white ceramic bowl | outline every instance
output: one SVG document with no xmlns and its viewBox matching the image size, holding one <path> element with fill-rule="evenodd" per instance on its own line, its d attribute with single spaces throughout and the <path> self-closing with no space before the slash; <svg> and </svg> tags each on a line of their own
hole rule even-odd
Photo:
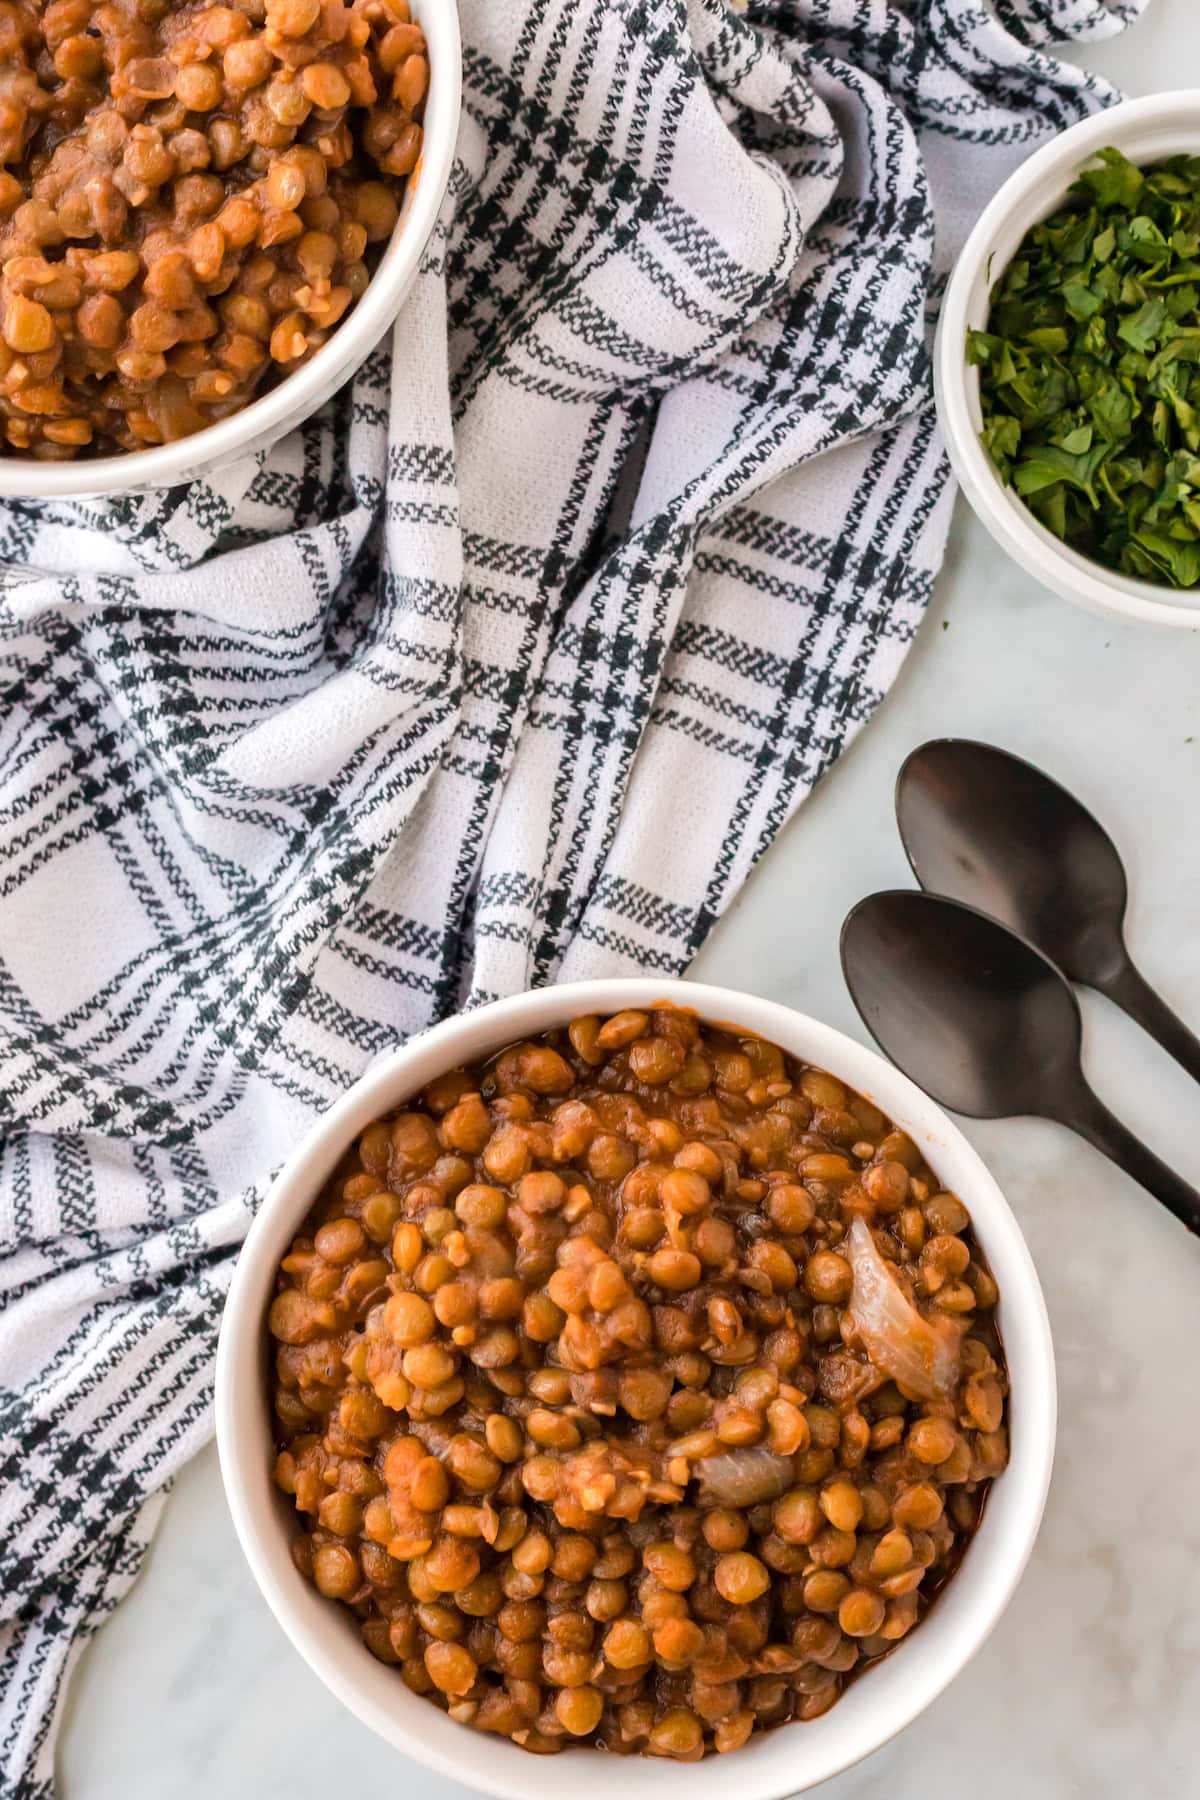
<svg viewBox="0 0 1200 1800">
<path fill-rule="evenodd" d="M 623 978 L 537 990 L 455 1017 L 379 1061 L 319 1122 L 275 1181 L 248 1235 L 226 1303 L 217 1361 L 216 1416 L 221 1468 L 235 1527 L 260 1589 L 294 1647 L 338 1698 L 386 1741 L 446 1776 L 508 1800 L 524 1800 L 546 1777 L 539 1764 L 506 1740 L 457 1725 L 367 1652 L 348 1613 L 326 1601 L 295 1569 L 289 1551 L 295 1511 L 273 1485 L 264 1321 L 279 1260 L 345 1147 L 368 1123 L 421 1088 L 433 1075 L 584 1014 L 673 1001 L 713 1020 L 731 1021 L 845 1079 L 910 1134 L 939 1175 L 963 1199 L 1001 1290 L 999 1319 L 1011 1375 L 1011 1461 L 989 1496 L 978 1533 L 927 1619 L 885 1660 L 862 1676 L 822 1718 L 761 1734 L 733 1755 L 687 1764 L 573 1748 L 551 1778 L 578 1800 L 725 1800 L 732 1780 L 741 1800 L 774 1800 L 812 1787 L 876 1749 L 929 1705 L 984 1641 L 1005 1608 L 1033 1546 L 1050 1478 L 1056 1419 L 1055 1365 L 1044 1301 L 1028 1249 L 1000 1190 L 966 1139 L 933 1102 L 879 1055 L 824 1025 L 770 1001 L 689 982 Z"/>
<path fill-rule="evenodd" d="M 979 219 L 954 267 L 941 312 L 935 351 L 935 388 L 939 420 L 953 468 L 973 509 L 997 541 L 1030 574 L 1063 597 L 1092 610 L 1193 630 L 1200 629 L 1200 593 L 1179 591 L 1121 575 L 1083 557 L 1060 542 L 1001 481 L 978 436 L 982 427 L 979 371 L 965 363 L 967 329 L 986 327 L 991 289 L 1030 228 L 1058 208 L 1081 167 L 1102 148 L 1114 144 L 1131 160 L 1143 165 L 1178 153 L 1200 153 L 1200 90 L 1187 90 L 1126 102 L 1070 128 L 1030 157 L 1007 181 Z"/>
<path fill-rule="evenodd" d="M 99 458 L 56 463 L 0 454 L 0 497 L 36 499 L 113 496 L 172 486 L 208 475 L 242 455 L 265 449 L 311 415 L 348 379 L 387 333 L 413 284 L 448 184 L 458 131 L 462 78 L 461 45 L 456 0 L 412 0 L 413 16 L 421 23 L 429 48 L 430 76 L 421 160 L 408 183 L 398 224 L 365 292 L 324 346 L 304 365 L 233 416 L 188 437 L 160 447 Z"/>
</svg>

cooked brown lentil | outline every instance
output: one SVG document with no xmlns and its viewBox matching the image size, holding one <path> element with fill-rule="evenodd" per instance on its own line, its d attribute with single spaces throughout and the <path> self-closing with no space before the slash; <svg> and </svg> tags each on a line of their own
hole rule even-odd
<svg viewBox="0 0 1200 1800">
<path fill-rule="evenodd" d="M 754 1731 L 826 1712 L 845 1684 L 915 1627 L 976 1529 L 989 1482 L 1006 1465 L 1006 1365 L 990 1311 L 997 1297 L 960 1202 L 942 1191 L 914 1144 L 845 1084 L 760 1040 L 667 1007 L 588 1019 L 437 1078 L 403 1110 L 368 1127 L 342 1162 L 282 1263 L 268 1323 L 275 1342 L 276 1480 L 305 1520 L 293 1551 L 301 1572 L 356 1613 L 368 1649 L 456 1719 L 546 1753 L 575 1741 L 686 1760 L 739 1748 Z M 888 1267 L 915 1339 L 953 1346 L 950 1380 L 936 1392 L 917 1370 L 907 1390 L 868 1354 L 854 1306 L 862 1220 Z"/>
<path fill-rule="evenodd" d="M 406 0 L 258 0 L 172 5 L 166 0 L 0 0 L 0 426 L 4 451 L 50 461 L 177 440 L 238 411 L 275 378 L 299 366 L 320 347 L 368 285 L 371 247 L 389 238 L 406 181 L 418 162 L 429 70 L 424 39 Z"/>
</svg>

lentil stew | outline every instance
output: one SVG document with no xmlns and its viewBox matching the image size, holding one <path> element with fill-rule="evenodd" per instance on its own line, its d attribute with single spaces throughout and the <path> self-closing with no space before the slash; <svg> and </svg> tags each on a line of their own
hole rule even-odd
<svg viewBox="0 0 1200 1800">
<path fill-rule="evenodd" d="M 407 1106 L 367 1127 L 343 1159 L 281 1264 L 267 1322 L 274 1348 L 275 1480 L 302 1517 L 293 1558 L 322 1593 L 352 1610 L 367 1648 L 456 1719 L 546 1753 L 573 1742 L 689 1760 L 738 1748 L 757 1730 L 825 1713 L 848 1682 L 916 1627 L 977 1528 L 989 1483 L 1007 1463 L 1005 1360 L 992 1316 L 998 1295 L 960 1201 L 940 1187 L 911 1140 L 847 1085 L 754 1036 L 667 1007 L 588 1017 L 433 1080 Z"/>
<path fill-rule="evenodd" d="M 254 0 L 174 5 L 165 0 L 0 0 L 0 422 L 4 452 L 55 461 L 174 442 L 237 412 L 277 377 L 298 367 L 320 347 L 368 285 L 372 247 L 387 241 L 397 221 L 404 183 L 419 161 L 429 70 L 424 37 L 405 0 Z"/>
</svg>

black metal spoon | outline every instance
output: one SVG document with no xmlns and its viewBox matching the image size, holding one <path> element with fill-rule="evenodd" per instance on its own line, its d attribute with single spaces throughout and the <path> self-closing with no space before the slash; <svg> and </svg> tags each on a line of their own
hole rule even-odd
<svg viewBox="0 0 1200 1800">
<path fill-rule="evenodd" d="M 1117 848 L 1095 817 L 1074 797 L 1030 763 L 995 747 L 963 739 L 940 739 L 924 744 L 907 758 L 896 781 L 896 813 L 906 853 L 921 887 L 973 905 L 1031 941 L 1073 981 L 1098 989 L 1130 1015 L 1199 1081 L 1200 1042 L 1137 971 L 1123 938 L 1128 882 Z"/>
<path fill-rule="evenodd" d="M 975 909 L 952 900 L 909 890 L 893 890 L 868 896 L 849 913 L 841 934 L 841 958 L 847 985 L 862 1018 L 886 1054 L 939 1103 L 974 1118 L 1038 1115 L 1069 1126 L 1132 1176 L 1194 1232 L 1200 1232 L 1200 1195 L 1139 1141 L 1095 1096 L 1080 1067 L 1081 1019 L 1076 997 L 1061 972 L 1035 947 Z"/>
</svg>

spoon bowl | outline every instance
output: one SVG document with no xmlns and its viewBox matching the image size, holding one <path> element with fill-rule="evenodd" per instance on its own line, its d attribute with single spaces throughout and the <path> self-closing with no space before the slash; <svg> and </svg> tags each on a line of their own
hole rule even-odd
<svg viewBox="0 0 1200 1800">
<path fill-rule="evenodd" d="M 963 739 L 940 739 L 919 747 L 905 761 L 895 787 L 897 820 L 907 856 L 921 887 L 974 906 L 1028 940 L 1073 981 L 1096 988 L 1129 1014 L 1198 1080 L 1200 1076 L 1200 1042 L 1141 976 L 1126 946 L 1123 927 L 1128 897 L 1127 876 L 1117 848 L 1099 821 L 1072 795 L 1031 764 L 994 746 Z"/>
<path fill-rule="evenodd" d="M 882 1049 L 940 1103 L 968 1116 L 986 1118 L 1029 1114 L 1059 1117 L 1055 1099 L 1080 1062 L 1081 1024 L 1078 1003 L 1058 972 L 1035 948 L 971 907 L 909 890 L 872 894 L 853 909 L 843 927 L 840 953 L 849 990 L 864 1020 Z"/>
<path fill-rule="evenodd" d="M 971 904 L 1034 943 L 1074 981 L 1100 987 L 1125 960 L 1121 929 L 1127 902 L 1127 878 L 1116 847 L 1101 825 L 1074 797 L 1031 764 L 993 746 L 968 740 L 943 739 L 924 744 L 906 759 L 896 783 L 896 813 L 905 852 L 922 888 Z"/>
<path fill-rule="evenodd" d="M 1127 1171 L 1192 1230 L 1200 1230 L 1200 1195 L 1148 1150 L 1102 1103 L 1087 1084 L 1081 1065 L 1081 1021 L 1077 1001 L 1064 975 L 1037 948 L 981 912 L 958 901 L 917 891 L 892 890 L 867 897 L 848 914 L 841 936 L 841 958 L 847 985 L 860 1014 L 885 1053 L 939 1103 L 972 1117 L 1041 1116 L 1069 1126 Z"/>
</svg>

